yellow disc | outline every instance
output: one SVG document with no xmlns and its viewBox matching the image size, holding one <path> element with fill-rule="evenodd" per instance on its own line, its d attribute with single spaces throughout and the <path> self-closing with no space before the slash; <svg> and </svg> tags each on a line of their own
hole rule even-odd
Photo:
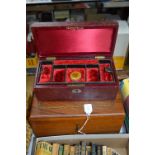
<svg viewBox="0 0 155 155">
<path fill-rule="evenodd" d="M 81 77 L 81 73 L 77 71 L 73 71 L 70 75 L 71 80 L 79 80 Z"/>
</svg>

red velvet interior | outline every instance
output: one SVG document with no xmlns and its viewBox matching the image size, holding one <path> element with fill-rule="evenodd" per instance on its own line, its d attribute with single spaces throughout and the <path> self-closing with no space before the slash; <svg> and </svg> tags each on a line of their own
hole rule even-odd
<svg viewBox="0 0 155 155">
<path fill-rule="evenodd" d="M 114 27 L 107 27 L 103 26 L 101 27 L 97 27 L 81 29 L 73 30 L 64 28 L 60 29 L 58 29 L 50 27 L 36 27 L 33 32 L 34 34 L 35 43 L 40 57 L 61 56 L 82 56 L 86 55 L 88 56 L 93 55 L 97 55 L 112 56 L 114 40 L 116 38 L 114 37 L 115 29 Z"/>
<path fill-rule="evenodd" d="M 54 69 L 53 76 L 53 81 L 56 82 L 65 82 L 65 69 Z"/>
<path fill-rule="evenodd" d="M 39 81 L 39 83 L 42 83 L 49 82 L 51 78 L 52 72 L 52 65 L 42 65 L 41 69 L 41 73 Z"/>
<path fill-rule="evenodd" d="M 110 64 L 106 63 L 107 64 L 100 64 L 100 77 L 101 81 L 113 81 L 113 77 L 112 77 L 111 73 L 105 72 L 105 68 L 108 67 L 110 67 Z"/>
<path fill-rule="evenodd" d="M 86 75 L 87 79 L 86 77 L 87 82 L 94 82 L 99 81 L 99 69 L 97 68 L 87 68 L 86 71 L 87 74 Z"/>
<path fill-rule="evenodd" d="M 85 82 L 85 68 L 68 68 L 66 72 L 66 82 Z M 70 76 L 73 71 L 77 71 L 81 73 L 81 76 L 80 80 L 74 81 L 70 78 Z"/>
<path fill-rule="evenodd" d="M 101 82 L 108 81 L 112 81 L 114 80 L 112 74 L 112 73 L 105 71 L 105 68 L 111 67 L 109 63 L 105 63 L 103 64 L 99 64 L 99 67 L 92 67 L 90 68 L 86 66 L 86 68 L 77 68 L 79 67 L 73 68 L 69 68 L 69 66 L 66 70 L 66 68 L 54 68 L 52 73 L 52 65 L 45 65 L 43 64 L 41 68 L 41 73 L 39 81 L 39 83 L 45 83 L 51 81 L 52 77 L 52 75 L 53 73 L 53 82 L 92 82 L 103 81 Z M 57 65 L 62 63 L 63 65 L 66 63 L 71 65 L 72 64 L 78 63 L 81 64 L 86 64 L 89 60 L 84 63 L 79 60 L 62 60 L 58 61 L 55 61 Z M 80 80 L 74 81 L 70 78 L 71 74 L 74 71 L 78 71 L 81 73 L 81 77 Z M 96 61 L 90 61 L 90 64 L 92 63 L 96 64 Z"/>
<path fill-rule="evenodd" d="M 92 60 L 91 58 L 90 60 L 86 59 L 84 60 L 55 60 L 54 63 L 55 65 L 59 65 L 63 64 L 61 65 L 72 64 L 98 64 L 98 60 L 94 59 Z"/>
</svg>

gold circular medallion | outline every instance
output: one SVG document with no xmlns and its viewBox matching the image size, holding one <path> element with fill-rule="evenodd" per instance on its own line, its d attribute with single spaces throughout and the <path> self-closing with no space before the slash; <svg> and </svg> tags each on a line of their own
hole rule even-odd
<svg viewBox="0 0 155 155">
<path fill-rule="evenodd" d="M 75 80 L 75 81 L 80 79 L 81 77 L 81 73 L 77 71 L 73 71 L 70 75 L 71 80 Z"/>
</svg>

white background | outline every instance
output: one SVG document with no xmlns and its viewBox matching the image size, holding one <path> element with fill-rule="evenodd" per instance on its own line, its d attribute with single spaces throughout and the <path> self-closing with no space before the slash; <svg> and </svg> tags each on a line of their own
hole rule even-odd
<svg viewBox="0 0 155 155">
<path fill-rule="evenodd" d="M 14 0 L 10 1 L 1 1 L 0 4 L 0 125 L 1 123 L 0 132 L 0 140 L 1 144 L 0 155 L 22 155 L 26 154 L 26 68 L 26 18 L 26 1 L 20 0 Z M 130 26 L 129 32 L 130 36 L 130 109 L 130 155 L 150 155 L 154 154 L 155 142 L 155 71 L 155 32 L 154 1 L 141 1 L 135 0 L 130 2 L 130 18 L 129 22 Z"/>
</svg>

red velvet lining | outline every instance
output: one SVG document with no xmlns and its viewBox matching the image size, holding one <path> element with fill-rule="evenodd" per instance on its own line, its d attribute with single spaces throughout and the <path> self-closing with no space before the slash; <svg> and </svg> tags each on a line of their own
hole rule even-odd
<svg viewBox="0 0 155 155">
<path fill-rule="evenodd" d="M 111 74 L 107 72 L 105 72 L 105 67 L 110 67 L 110 64 L 100 64 L 100 77 L 101 81 L 113 81 L 113 78 Z"/>
<path fill-rule="evenodd" d="M 43 57 L 58 56 L 66 56 L 71 55 L 69 56 L 84 55 L 95 55 L 93 54 L 99 55 L 103 55 L 112 56 L 114 37 L 115 28 L 110 27 L 106 27 L 102 26 L 104 27 L 89 28 L 85 29 L 69 30 L 65 28 L 66 29 L 55 29 L 51 27 L 39 28 L 35 28 L 34 35 L 36 46 L 39 53 L 39 56 Z"/>
<path fill-rule="evenodd" d="M 110 64 L 108 63 L 104 63 L 106 64 L 99 64 L 99 68 L 95 67 L 89 68 L 70 68 L 64 69 L 66 68 L 57 69 L 59 68 L 54 69 L 53 74 L 53 82 L 92 82 L 103 81 L 101 82 L 108 81 L 113 81 L 113 78 L 112 73 L 106 72 L 105 69 L 106 67 L 110 67 Z M 49 82 L 51 81 L 52 73 L 52 65 L 42 65 L 41 69 L 41 73 L 39 81 L 39 83 L 44 83 Z M 75 81 L 71 79 L 71 73 L 75 71 L 79 71 L 81 73 L 81 77 L 80 79 Z M 68 63 L 68 61 L 63 60 L 62 61 L 60 60 L 60 61 L 61 62 L 57 61 L 59 63 L 65 62 Z M 70 62 L 74 64 L 74 61 L 69 61 Z M 77 62 L 81 63 L 79 59 Z M 89 61 L 93 63 L 96 61 Z"/>
<path fill-rule="evenodd" d="M 65 82 L 65 69 L 54 69 L 53 76 L 53 81 L 56 82 Z"/>
<path fill-rule="evenodd" d="M 86 73 L 87 79 L 86 77 L 87 81 L 86 79 L 87 82 L 92 82 L 99 81 L 99 69 L 97 68 L 87 68 L 86 71 L 87 75 Z"/>
<path fill-rule="evenodd" d="M 62 65 L 71 64 L 98 64 L 98 60 L 93 59 L 95 60 L 90 60 L 86 59 L 88 60 L 55 60 L 54 63 L 56 65 L 64 64 Z"/>
<path fill-rule="evenodd" d="M 85 82 L 85 68 L 68 68 L 66 74 L 66 82 Z M 81 78 L 79 80 L 75 81 L 73 81 L 70 77 L 72 72 L 75 72 L 73 71 L 77 71 L 81 73 Z"/>
<path fill-rule="evenodd" d="M 52 65 L 42 65 L 41 69 L 41 73 L 39 81 L 39 83 L 42 83 L 49 82 L 51 77 L 52 69 Z"/>
</svg>

